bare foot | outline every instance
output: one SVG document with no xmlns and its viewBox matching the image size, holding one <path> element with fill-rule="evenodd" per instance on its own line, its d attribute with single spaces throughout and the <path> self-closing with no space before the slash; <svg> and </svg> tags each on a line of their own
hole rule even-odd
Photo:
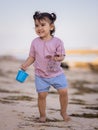
<svg viewBox="0 0 98 130">
<path fill-rule="evenodd" d="M 39 122 L 44 123 L 46 122 L 46 117 L 40 117 L 39 120 Z"/>
<path fill-rule="evenodd" d="M 71 120 L 71 118 L 66 114 L 61 114 L 61 115 L 63 118 L 65 122 L 67 122 Z"/>
</svg>

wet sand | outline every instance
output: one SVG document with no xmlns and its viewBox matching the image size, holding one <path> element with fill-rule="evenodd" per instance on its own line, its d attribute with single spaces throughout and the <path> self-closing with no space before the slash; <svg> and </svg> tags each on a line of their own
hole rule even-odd
<svg viewBox="0 0 98 130">
<path fill-rule="evenodd" d="M 39 115 L 37 105 L 37 94 L 35 89 L 34 78 L 34 69 L 32 65 L 28 70 L 29 76 L 25 83 L 20 83 L 15 80 L 16 75 L 20 65 L 22 61 L 12 58 L 6 58 L 2 57 L 4 58 L 0 58 L 0 130 L 98 130 L 98 72 L 96 72 L 86 68 L 76 68 L 64 69 L 64 71 L 68 80 L 69 91 L 69 96 L 68 113 L 70 116 L 72 120 L 68 122 L 63 121 L 61 116 L 60 115 L 60 111 L 59 98 L 56 90 L 53 88 L 50 89 L 47 99 L 47 119 L 46 123 L 39 123 L 38 120 Z"/>
</svg>

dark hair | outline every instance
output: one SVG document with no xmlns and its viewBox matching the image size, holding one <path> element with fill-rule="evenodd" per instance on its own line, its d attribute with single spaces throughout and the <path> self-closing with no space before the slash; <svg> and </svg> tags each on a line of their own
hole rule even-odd
<svg viewBox="0 0 98 130">
<path fill-rule="evenodd" d="M 48 18 L 50 20 L 50 24 L 54 24 L 54 23 L 56 19 L 56 14 L 55 13 L 51 13 L 43 12 L 42 13 L 38 11 L 37 10 L 33 16 L 34 21 L 35 20 L 39 20 L 39 21 L 43 19 Z M 54 29 L 50 31 L 51 36 L 55 31 L 55 27 L 54 25 Z"/>
</svg>

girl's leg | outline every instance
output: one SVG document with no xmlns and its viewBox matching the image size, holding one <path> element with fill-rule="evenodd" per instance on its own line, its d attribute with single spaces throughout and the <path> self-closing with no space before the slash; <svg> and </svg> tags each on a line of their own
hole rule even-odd
<svg viewBox="0 0 98 130">
<path fill-rule="evenodd" d="M 46 99 L 48 92 L 41 92 L 39 93 L 38 94 L 38 107 L 40 115 L 40 122 L 45 122 L 46 120 Z"/>
<path fill-rule="evenodd" d="M 69 121 L 70 119 L 68 115 L 67 114 L 68 98 L 68 93 L 67 88 L 63 88 L 65 89 L 60 89 L 58 90 L 60 103 L 61 109 L 61 116 L 63 117 L 64 121 Z"/>
</svg>

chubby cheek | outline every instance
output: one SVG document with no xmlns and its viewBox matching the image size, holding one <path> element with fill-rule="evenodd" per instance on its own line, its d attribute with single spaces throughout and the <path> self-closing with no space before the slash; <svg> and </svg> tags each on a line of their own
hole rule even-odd
<svg viewBox="0 0 98 130">
<path fill-rule="evenodd" d="M 38 29 L 35 29 L 36 34 L 39 34 Z"/>
</svg>

